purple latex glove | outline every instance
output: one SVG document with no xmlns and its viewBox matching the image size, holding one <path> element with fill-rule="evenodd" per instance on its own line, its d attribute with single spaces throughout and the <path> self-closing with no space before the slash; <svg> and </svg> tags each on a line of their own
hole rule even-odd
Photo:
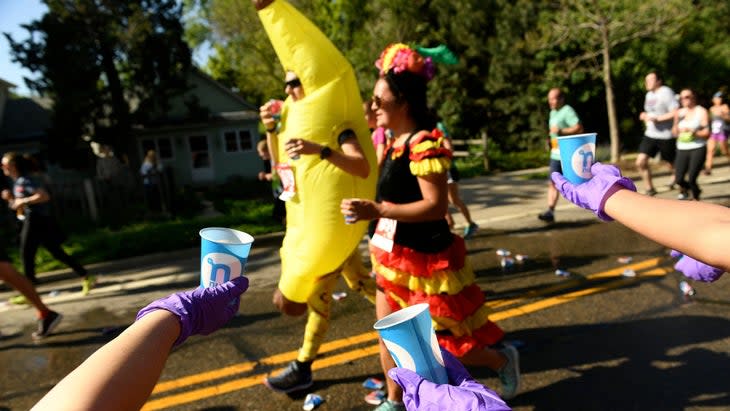
<svg viewBox="0 0 730 411">
<path fill-rule="evenodd" d="M 670 254 L 674 258 L 679 258 L 679 261 L 675 264 L 674 268 L 678 271 L 682 272 L 685 276 L 691 279 L 704 282 L 714 282 L 724 274 L 725 270 L 711 266 L 683 254 L 673 249 Z"/>
<path fill-rule="evenodd" d="M 604 165 L 597 162 L 592 165 L 591 170 L 593 177 L 585 183 L 575 185 L 566 180 L 560 173 L 553 172 L 551 178 L 557 189 L 565 198 L 578 206 L 593 211 L 602 221 L 612 221 L 613 219 L 605 213 L 604 209 L 605 203 L 611 195 L 622 189 L 628 189 L 636 192 L 636 188 L 632 180 L 626 177 L 622 177 L 619 169 L 612 165 Z"/>
<path fill-rule="evenodd" d="M 193 290 L 175 293 L 169 296 L 154 301 L 138 312 L 136 320 L 153 311 L 161 309 L 171 312 L 179 318 L 181 329 L 180 335 L 173 346 L 179 345 L 192 335 L 207 335 L 217 330 L 231 319 L 239 309 L 240 295 L 248 289 L 248 279 L 242 276 L 212 288 L 198 288 Z"/>
<path fill-rule="evenodd" d="M 473 379 L 461 363 L 449 351 L 442 350 L 446 370 L 450 381 L 456 385 L 442 384 L 436 384 L 405 368 L 393 368 L 388 371 L 388 375 L 403 389 L 403 401 L 408 411 L 438 411 L 447 409 L 458 410 L 489 411 L 503 411 L 512 409 L 494 392 Z"/>
</svg>

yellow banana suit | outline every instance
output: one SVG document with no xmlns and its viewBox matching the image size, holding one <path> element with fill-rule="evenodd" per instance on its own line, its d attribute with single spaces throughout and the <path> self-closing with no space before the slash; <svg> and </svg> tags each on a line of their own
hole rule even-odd
<svg viewBox="0 0 730 411">
<path fill-rule="evenodd" d="M 277 0 L 257 12 L 284 69 L 296 73 L 302 84 L 306 96 L 295 102 L 288 97 L 282 109 L 281 124 L 278 134 L 278 159 L 288 161 L 293 170 L 297 194 L 286 203 L 287 218 L 286 232 L 280 252 L 282 270 L 279 286 L 280 291 L 289 300 L 310 305 L 304 343 L 299 356 L 299 361 L 312 361 L 328 326 L 331 293 L 335 286 L 341 271 L 349 286 L 365 294 L 372 301 L 374 297 L 374 282 L 363 265 L 358 250 L 358 245 L 366 231 L 367 223 L 346 224 L 340 210 L 340 203 L 343 198 L 374 198 L 377 170 L 375 154 L 362 108 L 362 102 L 353 68 L 326 36 L 303 15 L 285 0 Z M 369 177 L 363 179 L 349 174 L 315 155 L 303 155 L 297 160 L 288 159 L 284 146 L 290 138 L 301 138 L 339 150 L 338 137 L 346 129 L 353 130 L 370 167 Z"/>
</svg>

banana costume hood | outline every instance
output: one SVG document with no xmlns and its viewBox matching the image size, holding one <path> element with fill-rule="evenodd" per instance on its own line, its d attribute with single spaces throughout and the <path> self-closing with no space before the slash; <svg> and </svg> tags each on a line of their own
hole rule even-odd
<svg viewBox="0 0 730 411">
<path fill-rule="evenodd" d="M 281 162 L 288 161 L 294 172 L 296 195 L 286 203 L 287 217 L 286 233 L 281 250 L 282 272 L 279 287 L 284 296 L 295 302 L 306 302 L 317 279 L 340 268 L 356 249 L 366 230 L 367 222 L 346 225 L 339 205 L 343 198 L 374 199 L 377 169 L 374 151 L 362 108 L 362 102 L 353 68 L 326 36 L 303 15 L 285 0 L 277 0 L 257 12 L 284 69 L 297 73 L 306 96 L 295 102 L 288 97 L 282 109 L 281 126 L 278 133 L 278 157 Z M 290 138 L 303 138 L 339 150 L 338 137 L 346 129 L 353 129 L 370 167 L 369 177 L 363 179 L 349 174 L 315 155 L 303 155 L 297 160 L 288 159 L 284 146 Z"/>
</svg>

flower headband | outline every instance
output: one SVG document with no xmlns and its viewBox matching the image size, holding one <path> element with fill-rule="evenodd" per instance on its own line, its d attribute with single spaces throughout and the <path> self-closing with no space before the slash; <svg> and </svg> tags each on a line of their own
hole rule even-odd
<svg viewBox="0 0 730 411">
<path fill-rule="evenodd" d="M 448 64 L 455 64 L 459 61 L 454 54 L 444 45 L 432 48 L 412 47 L 402 43 L 395 43 L 386 47 L 374 65 L 380 70 L 380 75 L 384 77 L 391 69 L 397 74 L 405 71 L 409 71 L 422 76 L 428 81 L 432 79 L 435 73 L 435 69 L 434 62 Z"/>
</svg>

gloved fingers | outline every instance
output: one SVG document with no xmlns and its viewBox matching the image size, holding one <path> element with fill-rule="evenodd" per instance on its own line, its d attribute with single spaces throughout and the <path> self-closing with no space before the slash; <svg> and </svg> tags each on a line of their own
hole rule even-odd
<svg viewBox="0 0 730 411">
<path fill-rule="evenodd" d="M 220 285 L 227 290 L 231 297 L 238 297 L 242 294 L 248 289 L 249 285 L 249 279 L 244 276 L 240 276 L 228 282 Z"/>
<path fill-rule="evenodd" d="M 566 183 L 568 182 L 562 174 L 558 172 L 552 172 L 551 177 L 551 179 L 560 192 L 561 191 L 562 191 L 561 187 Z"/>
<path fill-rule="evenodd" d="M 431 383 L 413 371 L 405 368 L 395 367 L 388 371 L 388 376 L 392 379 L 403 389 L 404 393 L 409 394 L 416 393 L 420 384 L 425 383 Z"/>
<path fill-rule="evenodd" d="M 445 349 L 441 349 L 443 360 L 444 358 L 444 363 L 449 379 L 454 385 L 461 386 L 463 382 L 473 380 L 473 379 L 464 366 L 455 356 Z"/>
<path fill-rule="evenodd" d="M 675 250 L 671 250 L 670 255 L 673 258 L 679 258 L 683 256 L 684 255 L 680 252 Z"/>
<path fill-rule="evenodd" d="M 610 164 L 606 165 L 599 162 L 597 162 L 591 165 L 591 172 L 594 176 L 599 175 L 608 175 L 617 177 L 621 176 L 620 170 L 615 166 Z"/>
</svg>

